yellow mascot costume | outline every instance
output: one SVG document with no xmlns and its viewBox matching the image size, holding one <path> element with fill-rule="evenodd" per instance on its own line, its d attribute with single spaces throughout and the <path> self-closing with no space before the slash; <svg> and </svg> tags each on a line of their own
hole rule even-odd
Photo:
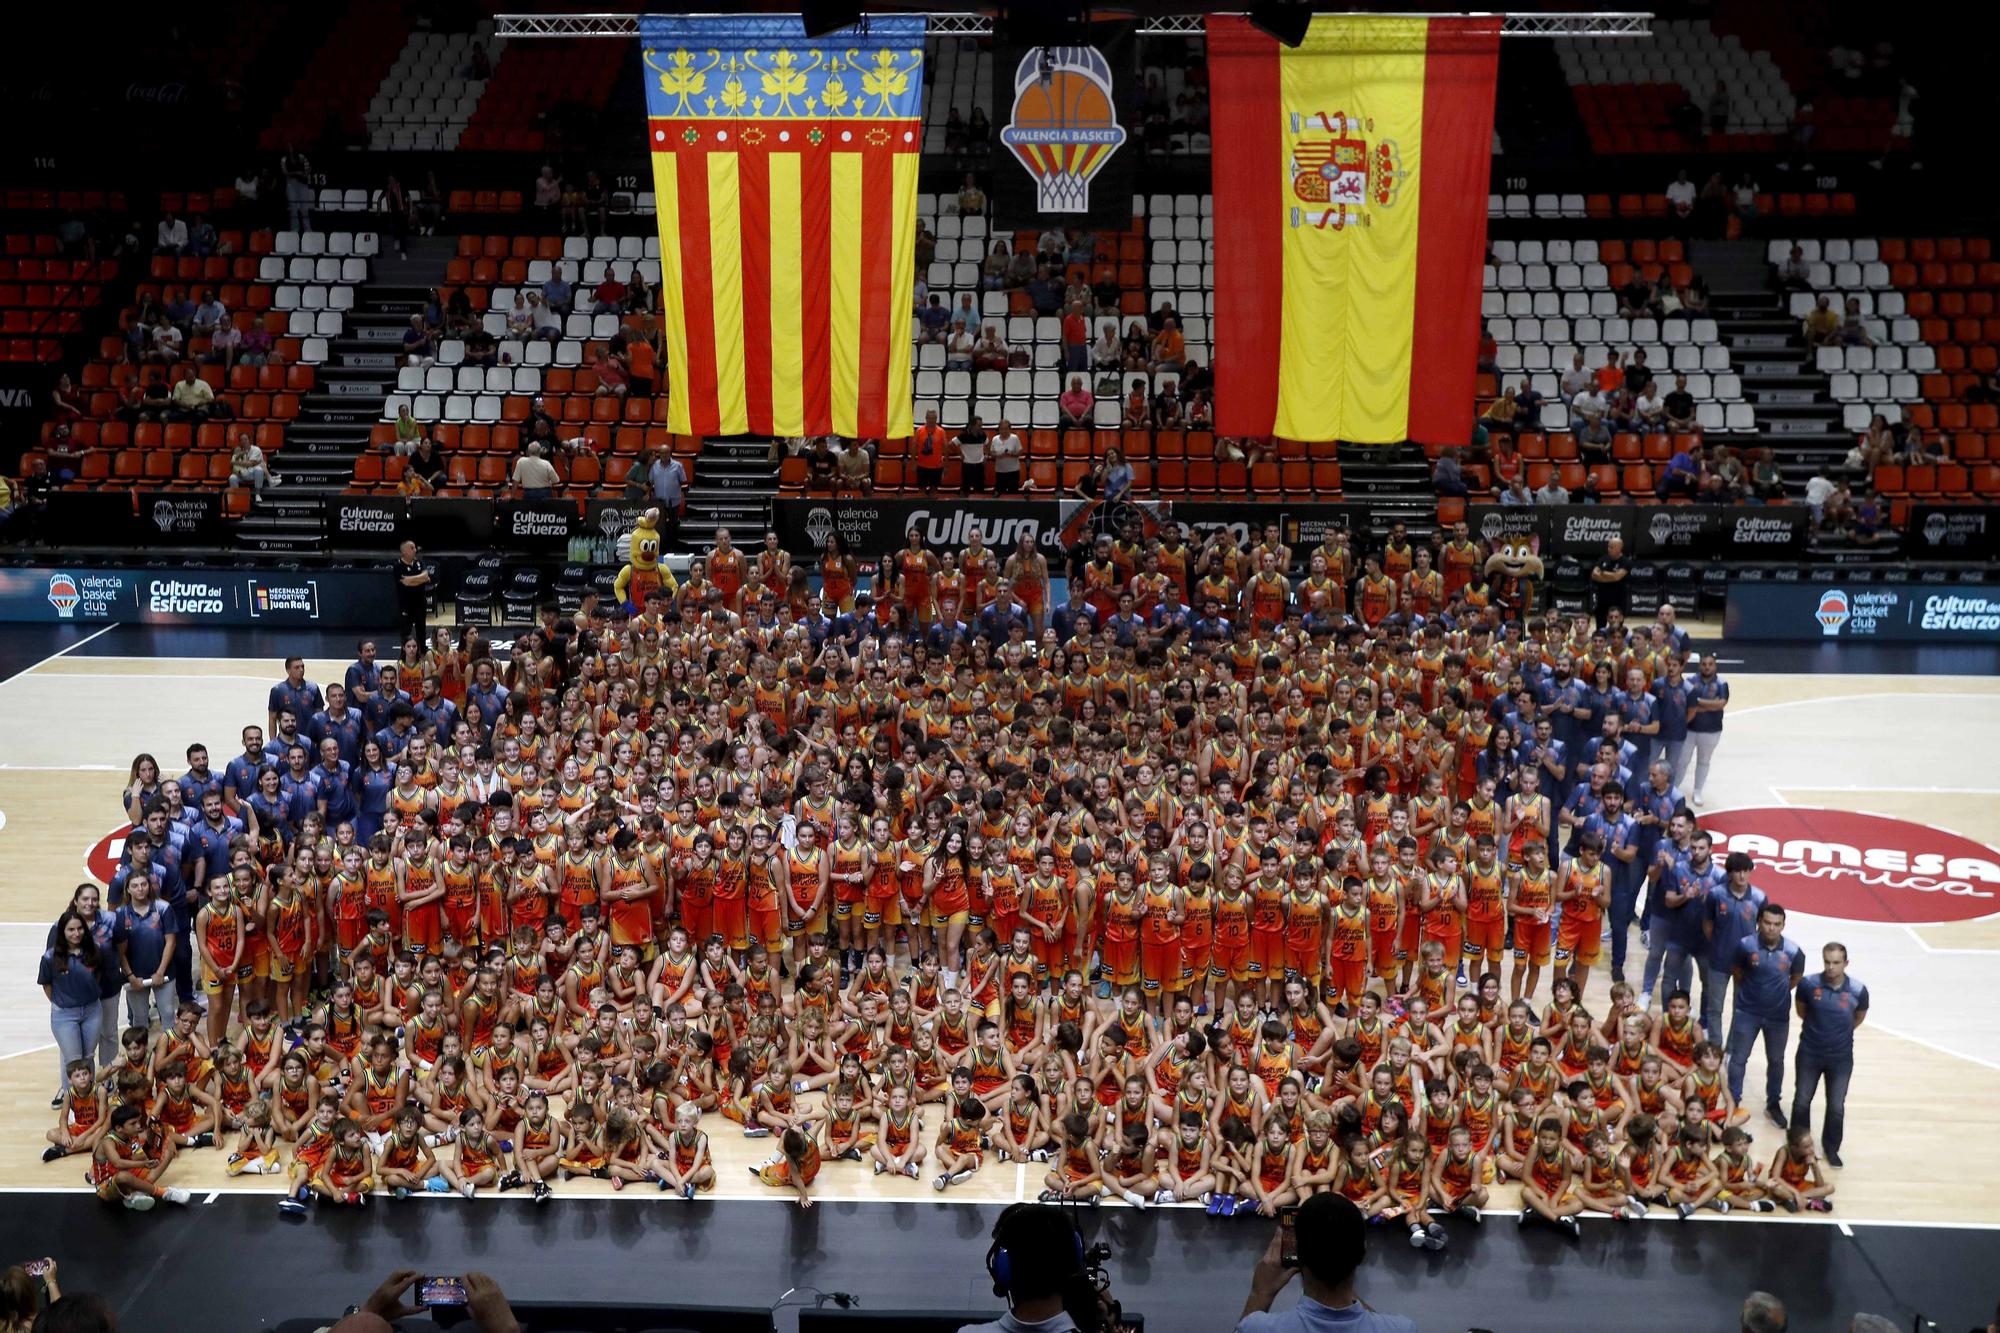
<svg viewBox="0 0 2000 1333">
<path fill-rule="evenodd" d="M 658 529 L 660 511 L 656 508 L 644 511 L 629 539 L 629 559 L 619 572 L 614 588 L 617 598 L 629 613 L 638 614 L 644 611 L 649 597 L 659 591 L 671 598 L 679 591 L 671 572 L 660 564 L 661 540 Z"/>
</svg>

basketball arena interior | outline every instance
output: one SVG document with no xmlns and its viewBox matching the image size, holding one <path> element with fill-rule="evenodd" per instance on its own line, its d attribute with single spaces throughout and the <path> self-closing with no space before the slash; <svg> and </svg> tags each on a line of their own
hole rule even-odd
<svg viewBox="0 0 2000 1333">
<path fill-rule="evenodd" d="M 1984 1005 L 2000 950 L 2000 216 L 1989 188 L 1992 18 L 1966 10 L 1706 0 L 1630 11 L 1387 12 L 1333 3 L 715 4 L 716 13 L 428 0 L 205 4 L 172 10 L 24 8 L 0 192 L 0 968 L 0 1327 L 51 1333 L 472 1327 L 495 1333 L 884 1329 L 1965 1330 L 2000 1322 L 2000 1028 Z"/>
</svg>

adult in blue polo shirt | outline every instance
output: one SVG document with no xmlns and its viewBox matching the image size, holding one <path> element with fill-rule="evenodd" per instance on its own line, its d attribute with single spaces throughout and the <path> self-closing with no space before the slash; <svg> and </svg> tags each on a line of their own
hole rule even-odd
<svg viewBox="0 0 2000 1333">
<path fill-rule="evenodd" d="M 259 773 L 268 762 L 262 727 L 252 724 L 244 727 L 241 736 L 245 751 L 228 762 L 224 774 L 224 787 L 226 799 L 231 806 L 239 808 L 256 793 Z"/>
<path fill-rule="evenodd" d="M 1765 1114 L 1781 1129 L 1788 1127 L 1781 1102 L 1784 1062 L 1795 989 L 1804 974 L 1804 954 L 1797 944 L 1784 936 L 1785 911 L 1780 905 L 1766 902 L 1757 912 L 1755 933 L 1735 940 L 1731 973 L 1736 982 L 1736 1002 L 1727 1043 L 1728 1079 L 1732 1097 L 1741 1103 L 1744 1074 L 1752 1050 L 1760 1036 L 1764 1042 L 1766 1063 Z"/>
<path fill-rule="evenodd" d="M 399 703 L 408 706 L 411 701 L 409 694 L 401 688 L 400 674 L 395 664 L 387 664 L 380 668 L 376 685 L 360 708 L 370 735 L 374 734 L 387 727 L 394 707 Z"/>
<path fill-rule="evenodd" d="M 458 709 L 452 701 L 442 696 L 440 680 L 434 675 L 427 675 L 422 682 L 422 696 L 411 706 L 419 727 L 432 736 L 438 744 L 449 745 L 453 731 L 459 718 Z"/>
<path fill-rule="evenodd" d="M 326 689 L 326 708 L 312 717 L 307 727 L 308 735 L 316 748 L 329 739 L 335 740 L 340 761 L 351 764 L 359 760 L 362 743 L 366 736 L 366 722 L 360 712 L 349 707 L 345 687 L 335 684 Z"/>
<path fill-rule="evenodd" d="M 1623 738 L 1636 749 L 1635 759 L 1638 766 L 1643 767 L 1650 757 L 1656 739 L 1658 724 L 1655 699 L 1646 686 L 1644 673 L 1635 666 L 1627 671 L 1625 688 L 1614 694 L 1613 705 L 1621 720 Z"/>
<path fill-rule="evenodd" d="M 1823 972 L 1803 980 L 1795 992 L 1796 1011 L 1801 1021 L 1801 1036 L 1795 1063 L 1795 1089 L 1790 1120 L 1809 1128 L 1812 1102 L 1822 1078 L 1826 1086 L 1826 1107 L 1819 1143 L 1829 1164 L 1842 1167 L 1839 1151 L 1844 1129 L 1844 1103 L 1853 1070 L 1853 1035 L 1865 1019 L 1870 1002 L 1867 988 L 1847 974 L 1848 953 L 1844 944 L 1832 941 L 1823 947 Z"/>
<path fill-rule="evenodd" d="M 312 738 L 301 729 L 313 715 L 297 713 L 288 707 L 278 710 L 274 733 L 265 741 L 264 752 L 266 761 L 281 768 L 285 765 L 288 751 L 294 744 L 312 745 Z"/>
<path fill-rule="evenodd" d="M 350 701 L 357 707 L 365 707 L 378 687 L 381 668 L 376 666 L 377 644 L 372 640 L 362 640 L 357 645 L 357 660 L 346 669 L 344 680 L 345 691 Z"/>
<path fill-rule="evenodd" d="M 1675 785 L 1680 785 L 1688 762 L 1688 751 L 1693 751 L 1694 773 L 1692 804 L 1698 808 L 1704 803 L 1706 786 L 1713 754 L 1721 739 L 1724 712 L 1729 700 L 1729 686 L 1717 673 L 1717 657 L 1711 653 L 1702 657 L 1696 679 L 1689 683 L 1687 694 L 1689 702 L 1688 745 L 1682 752 L 1681 767 L 1674 775 Z"/>
<path fill-rule="evenodd" d="M 305 663 L 301 657 L 293 656 L 285 660 L 286 679 L 271 687 L 267 702 L 267 726 L 274 734 L 279 728 L 279 714 L 288 709 L 301 721 L 310 718 L 325 706 L 318 687 L 305 678 Z"/>
<path fill-rule="evenodd" d="M 1611 899 L 1607 916 L 1611 934 L 1611 965 L 1613 981 L 1623 981 L 1630 931 L 1636 912 L 1640 884 L 1643 879 L 1643 863 L 1638 859 L 1637 828 L 1631 816 L 1625 812 L 1625 792 L 1613 780 L 1602 783 L 1598 811 L 1583 822 L 1583 832 L 1597 834 L 1603 841 L 1605 865 L 1609 868 L 1611 879 Z"/>
<path fill-rule="evenodd" d="M 334 740 L 330 737 L 320 743 L 321 763 L 312 770 L 313 798 L 325 820 L 325 828 L 335 830 L 341 822 L 355 820 L 359 808 L 353 788 L 351 767 L 341 756 Z"/>
<path fill-rule="evenodd" d="M 204 797 L 209 792 L 220 793 L 223 789 L 223 779 L 211 771 L 208 751 L 204 744 L 196 743 L 187 747 L 186 756 L 190 770 L 176 781 L 182 795 L 183 808 L 199 811 Z"/>
<path fill-rule="evenodd" d="M 473 667 L 473 678 L 466 688 L 463 712 L 469 720 L 476 706 L 479 721 L 474 728 L 483 740 L 490 737 L 496 722 L 503 714 L 509 691 L 497 681 L 494 667 L 490 659 L 482 659 Z"/>
<path fill-rule="evenodd" d="M 1703 939 L 1704 987 L 1702 1001 L 1702 1022 L 1709 1039 L 1720 1042 L 1725 995 L 1737 961 L 1736 943 L 1756 932 L 1759 913 L 1766 903 L 1766 895 L 1749 883 L 1754 864 L 1746 853 L 1732 851 L 1724 864 L 1726 877 L 1718 892 L 1710 893 L 1703 905 L 1700 926 Z"/>
<path fill-rule="evenodd" d="M 1668 763 L 1670 775 L 1681 770 L 1688 729 L 1689 705 L 1686 680 L 1678 657 L 1670 657 L 1665 675 L 1653 683 L 1654 713 L 1660 727 L 1654 738 L 1657 756 Z"/>
<path fill-rule="evenodd" d="M 152 875 L 157 867 L 144 867 L 144 873 L 135 865 L 120 887 L 123 899 L 114 912 L 114 945 L 126 974 L 125 993 L 128 1024 L 148 1027 L 156 1017 L 163 1032 L 173 1027 L 175 983 L 171 974 L 174 954 L 188 945 L 179 930 L 174 910 L 160 899 L 157 892 L 160 881 Z"/>
</svg>

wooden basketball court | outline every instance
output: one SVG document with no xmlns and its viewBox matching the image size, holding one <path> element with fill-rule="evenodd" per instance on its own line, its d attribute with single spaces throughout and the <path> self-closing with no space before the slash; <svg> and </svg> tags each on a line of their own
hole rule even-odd
<svg viewBox="0 0 2000 1333">
<path fill-rule="evenodd" d="M 0 1190 L 84 1191 L 81 1161 L 40 1162 L 58 1074 L 45 1001 L 33 983 L 35 958 L 94 846 L 123 826 L 119 798 L 134 753 L 149 751 L 174 775 L 191 740 L 207 744 L 218 768 L 237 750 L 241 725 L 263 721 L 267 689 L 282 675 L 279 656 L 153 656 L 157 643 L 121 629 L 0 681 L 0 940 L 5 1003 L 0 1020 Z M 2000 1159 L 1986 1148 L 2000 1133 L 2000 1028 L 1983 1002 L 2000 955 L 2000 885 L 1971 881 L 1963 892 L 1878 888 L 1884 920 L 1816 916 L 1794 899 L 1788 929 L 1816 972 L 1821 944 L 1835 938 L 1849 945 L 1852 973 L 1870 988 L 1873 1007 L 1860 1034 L 1835 1211 L 1821 1222 L 2000 1226 Z M 1967 675 L 1749 674 L 1757 651 L 1729 648 L 1750 661 L 1722 668 L 1734 692 L 1703 817 L 1768 806 L 1862 812 L 1952 832 L 1986 847 L 1985 860 L 2000 863 L 2000 679 Z M 734 1125 L 710 1116 L 721 1198 L 776 1197 L 744 1172 L 774 1152 L 769 1140 L 744 1140 Z M 817 1192 L 829 1201 L 936 1200 L 930 1181 L 874 1177 L 864 1166 L 835 1163 L 822 1176 Z M 992 1203 L 1036 1196 L 1041 1167 L 996 1166 L 993 1162 L 946 1199 Z M 198 1152 L 175 1174 L 189 1188 L 276 1192 L 277 1183 L 226 1178 L 221 1153 Z M 1758 1158 L 1768 1160 L 1780 1136 L 1759 1114 L 1751 1123 Z M 346 661 L 309 656 L 309 679 L 338 679 Z M 1744 1102 L 1761 1106 L 1762 1050 L 1752 1056 Z M 606 1182 L 564 1184 L 564 1194 L 612 1194 Z M 247 638 L 202 635 L 203 644 L 247 644 Z M 1928 911 L 1938 896 L 1950 897 L 1950 920 L 1946 916 Z M 1606 983 L 1600 971 L 1588 999 L 1602 1001 Z M 1493 1204 L 1503 1212 L 1514 1196 L 1503 1186 Z M 1797 1224 L 1783 1213 L 1747 1223 Z M 633 1187 L 624 1198 L 658 1198 L 649 1188 Z"/>
</svg>

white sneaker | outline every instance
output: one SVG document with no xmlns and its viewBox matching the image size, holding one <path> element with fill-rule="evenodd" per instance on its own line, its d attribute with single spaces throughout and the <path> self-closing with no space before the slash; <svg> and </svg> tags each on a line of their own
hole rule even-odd
<svg viewBox="0 0 2000 1333">
<path fill-rule="evenodd" d="M 463 1183 L 461 1189 L 461 1193 L 468 1199 L 475 1197 L 475 1186 L 472 1181 L 468 1180 Z"/>
<path fill-rule="evenodd" d="M 903 1168 L 903 1174 L 912 1179 L 919 1179 L 919 1173 L 915 1162 L 905 1164 Z"/>
<path fill-rule="evenodd" d="M 885 1166 L 881 1161 L 877 1160 L 872 1163 L 873 1174 L 878 1175 L 884 1174 Z"/>
<path fill-rule="evenodd" d="M 1694 807 L 1702 807 L 1705 803 L 1705 795 L 1700 792 L 1696 792 L 1693 796 L 1691 802 Z"/>
<path fill-rule="evenodd" d="M 1133 1207 L 1143 1209 L 1147 1206 L 1146 1200 L 1135 1191 L 1127 1190 L 1122 1192 L 1124 1199 Z"/>
<path fill-rule="evenodd" d="M 1412 1224 L 1409 1231 L 1409 1241 L 1412 1248 L 1425 1248 L 1427 1241 L 1427 1235 L 1424 1227 L 1419 1224 Z"/>
<path fill-rule="evenodd" d="M 1641 992 L 1637 1007 L 1643 1012 L 1651 1008 L 1653 997 L 1651 991 Z"/>
<path fill-rule="evenodd" d="M 948 1174 L 940 1174 L 934 1181 L 934 1187 L 938 1192 L 942 1192 L 947 1188 L 950 1183 L 950 1178 Z"/>
<path fill-rule="evenodd" d="M 1155 1194 L 1153 1201 L 1156 1205 L 1170 1205 L 1177 1201 L 1172 1190 L 1162 1189 Z"/>
<path fill-rule="evenodd" d="M 191 1200 L 191 1194 L 187 1189 L 178 1187 L 168 1187 L 163 1190 L 162 1196 L 167 1202 L 179 1205 L 188 1205 Z"/>
<path fill-rule="evenodd" d="M 124 1197 L 123 1206 L 129 1210 L 142 1212 L 151 1210 L 156 1206 L 158 1201 L 150 1194 L 132 1194 Z"/>
</svg>

